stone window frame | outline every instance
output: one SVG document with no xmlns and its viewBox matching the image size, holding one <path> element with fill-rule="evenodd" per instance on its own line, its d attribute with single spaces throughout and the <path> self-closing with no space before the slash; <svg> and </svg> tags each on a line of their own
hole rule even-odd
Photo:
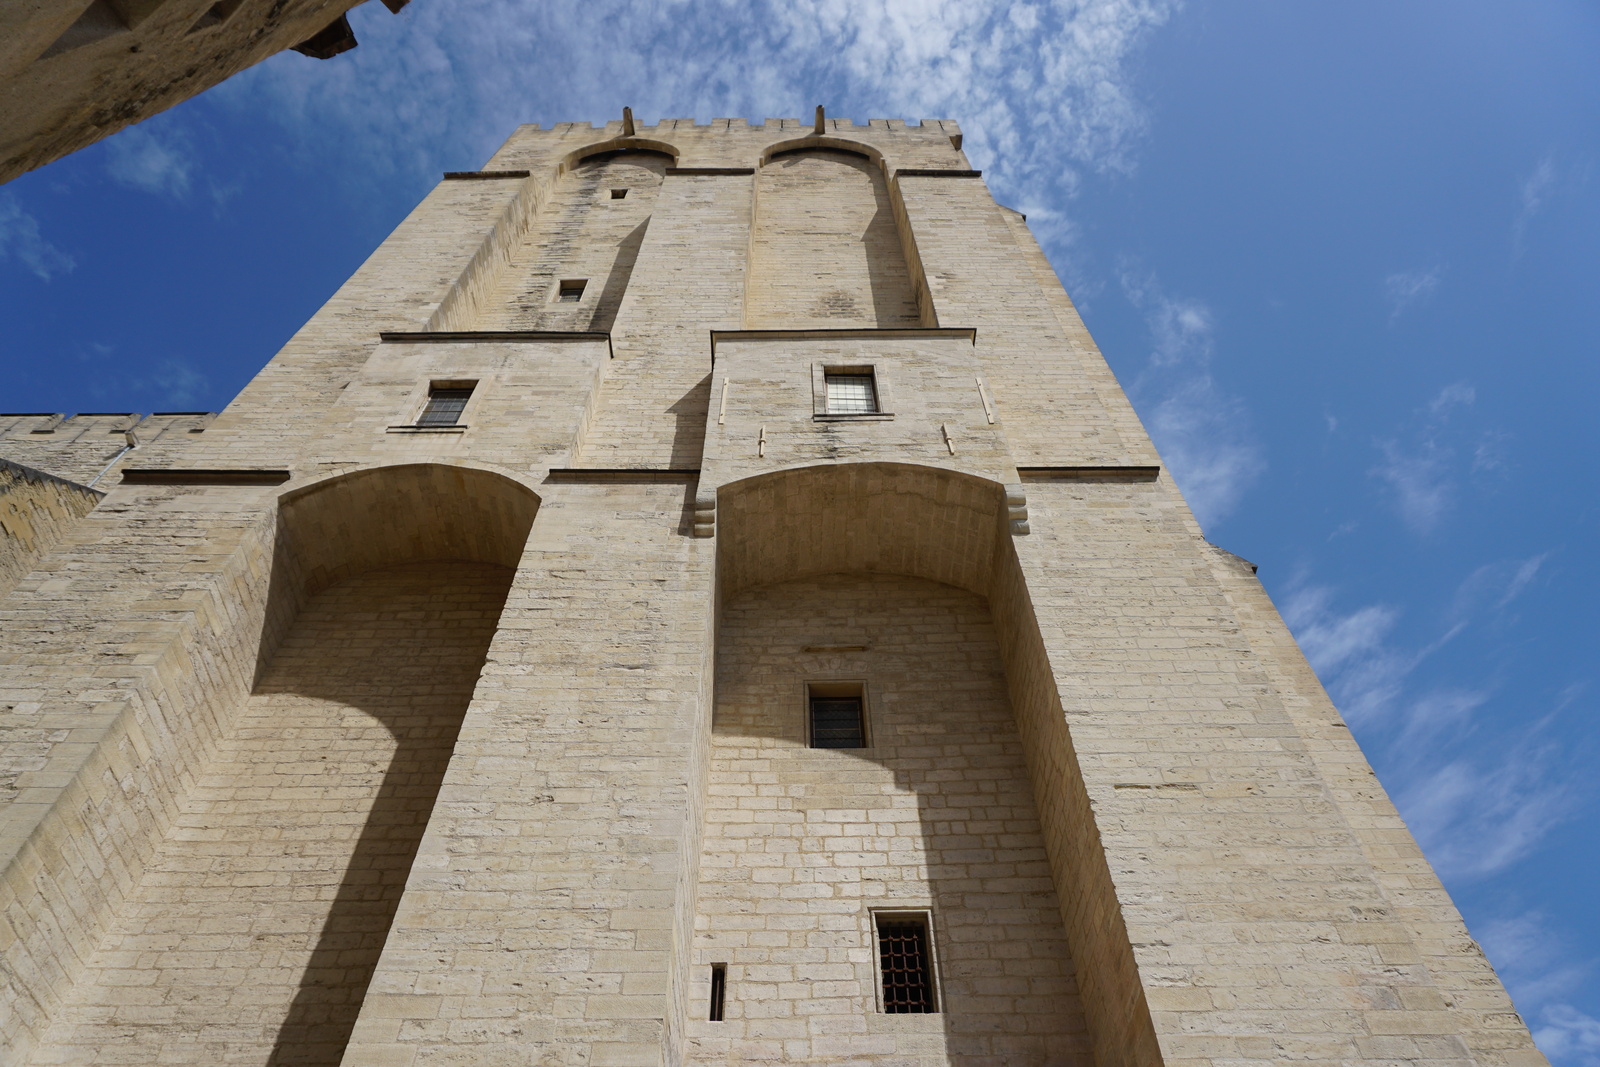
<svg viewBox="0 0 1600 1067">
<path fill-rule="evenodd" d="M 874 733 L 871 714 L 870 683 L 866 678 L 848 678 L 829 677 L 825 678 L 808 678 L 800 684 L 802 740 L 809 752 L 840 752 L 857 753 L 869 751 L 873 748 Z M 857 748 L 812 748 L 811 701 L 815 687 L 839 692 L 817 692 L 816 696 L 859 696 L 861 707 L 862 747 Z"/>
<path fill-rule="evenodd" d="M 590 278 L 561 278 L 557 279 L 552 289 L 550 303 L 555 304 L 569 303 L 575 305 L 582 305 L 584 301 L 591 294 Z M 577 286 L 577 299 L 568 299 L 565 294 L 569 291 L 571 286 Z"/>
<path fill-rule="evenodd" d="M 428 377 L 421 380 L 408 394 L 405 408 L 411 415 L 410 422 L 386 426 L 386 433 L 437 434 L 462 434 L 470 428 L 472 418 L 479 408 L 490 381 L 487 377 L 467 378 Z M 470 388 L 471 392 L 456 423 L 448 426 L 422 426 L 418 422 L 425 411 L 432 389 Z"/>
<path fill-rule="evenodd" d="M 873 970 L 874 1008 L 879 1015 L 898 1017 L 914 1017 L 945 1014 L 937 932 L 932 905 L 924 903 L 870 905 L 867 909 L 867 924 Z M 892 922 L 914 920 L 923 923 L 927 941 L 930 1012 L 890 1012 L 885 1009 L 884 981 L 880 943 L 880 921 Z"/>
<path fill-rule="evenodd" d="M 894 393 L 890 377 L 882 363 L 854 363 L 817 361 L 812 363 L 813 421 L 858 422 L 889 421 L 894 420 Z M 830 374 L 869 374 L 873 377 L 879 411 L 870 413 L 830 413 L 827 408 L 826 376 Z"/>
</svg>

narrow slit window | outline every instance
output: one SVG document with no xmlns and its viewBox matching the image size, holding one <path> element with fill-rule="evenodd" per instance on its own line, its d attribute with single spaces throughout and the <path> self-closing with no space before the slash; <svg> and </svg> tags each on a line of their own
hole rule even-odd
<svg viewBox="0 0 1600 1067">
<path fill-rule="evenodd" d="M 558 294 L 558 300 L 562 302 L 577 302 L 581 300 L 586 286 L 586 280 L 564 280 L 559 283 Z"/>
<path fill-rule="evenodd" d="M 828 414 L 873 414 L 879 412 L 877 391 L 873 374 L 859 372 L 841 373 L 825 372 L 827 409 Z"/>
<path fill-rule="evenodd" d="M 820 749 L 858 749 L 866 746 L 862 686 L 857 683 L 815 684 L 808 688 L 809 722 L 809 746 Z"/>
<path fill-rule="evenodd" d="M 416 423 L 419 427 L 446 427 L 458 425 L 468 400 L 473 392 L 474 384 L 451 383 L 443 384 L 435 383 L 430 388 L 426 404 Z"/>
<path fill-rule="evenodd" d="M 725 1015 L 726 983 L 726 965 L 721 963 L 711 965 L 711 975 L 708 1019 L 712 1022 L 723 1022 Z"/>
<path fill-rule="evenodd" d="M 624 188 L 614 188 L 610 190 L 610 198 L 614 200 L 624 199 L 628 194 L 628 189 Z"/>
<path fill-rule="evenodd" d="M 883 1012 L 892 1013 L 936 1013 L 928 922 L 926 916 L 881 915 L 876 918 Z"/>
</svg>

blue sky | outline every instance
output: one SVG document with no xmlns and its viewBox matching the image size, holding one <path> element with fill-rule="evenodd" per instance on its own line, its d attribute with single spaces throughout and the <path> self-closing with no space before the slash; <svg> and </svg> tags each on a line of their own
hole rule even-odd
<svg viewBox="0 0 1600 1067">
<path fill-rule="evenodd" d="M 1580 2 L 1136 0 L 984 4 L 950 0 L 702 0 L 698 2 L 419 0 L 397 18 L 372 3 L 352 13 L 360 48 L 326 63 L 287 53 L 164 115 L 0 188 L 0 410 L 217 410 L 332 293 L 444 170 L 476 168 L 518 121 L 606 120 L 630 104 L 641 117 L 806 116 L 819 101 L 840 117 L 955 117 L 998 199 L 1026 212 L 1213 541 L 1260 564 L 1262 577 L 1554 1062 L 1600 1066 L 1600 927 L 1596 715 L 1600 588 L 1596 405 L 1600 395 L 1600 6 Z"/>
</svg>

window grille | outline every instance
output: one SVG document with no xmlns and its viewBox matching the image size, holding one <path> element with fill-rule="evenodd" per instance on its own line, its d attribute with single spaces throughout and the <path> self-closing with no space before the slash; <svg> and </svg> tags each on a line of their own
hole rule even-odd
<svg viewBox="0 0 1600 1067">
<path fill-rule="evenodd" d="M 724 1017 L 726 990 L 726 964 L 712 964 L 711 971 L 710 1000 L 708 1016 L 709 1021 L 716 1022 L 724 1021 Z"/>
<path fill-rule="evenodd" d="M 581 300 L 586 286 L 586 280 L 565 280 L 560 282 L 558 290 L 558 300 L 564 302 L 577 302 Z"/>
<path fill-rule="evenodd" d="M 423 427 L 433 427 L 454 426 L 458 424 L 467 402 L 473 391 L 473 387 L 445 387 L 435 386 L 430 388 L 427 403 L 416 424 Z"/>
<path fill-rule="evenodd" d="M 878 402 L 873 373 L 825 373 L 827 408 L 828 414 L 870 414 L 878 412 Z"/>
<path fill-rule="evenodd" d="M 876 921 L 882 988 L 882 1003 L 884 1013 L 936 1013 L 927 920 L 921 916 L 880 916 Z"/>
<path fill-rule="evenodd" d="M 810 698 L 810 747 L 825 749 L 849 749 L 865 747 L 861 696 L 819 696 L 813 694 Z"/>
</svg>

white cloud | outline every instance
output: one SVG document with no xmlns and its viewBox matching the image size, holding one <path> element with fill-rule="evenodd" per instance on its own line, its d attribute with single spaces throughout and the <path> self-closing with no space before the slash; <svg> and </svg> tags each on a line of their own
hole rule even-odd
<svg viewBox="0 0 1600 1067">
<path fill-rule="evenodd" d="M 1292 590 L 1283 607 L 1283 615 L 1301 648 L 1345 716 L 1354 724 L 1372 721 L 1387 713 L 1402 691 L 1405 678 L 1415 666 L 1418 657 L 1403 655 L 1389 648 L 1388 638 L 1399 618 L 1399 611 L 1386 605 L 1369 605 L 1343 615 L 1332 609 L 1333 592 L 1329 588 L 1308 586 Z"/>
<path fill-rule="evenodd" d="M 1541 1012 L 1541 1025 L 1534 1027 L 1533 1036 L 1541 1051 L 1558 1063 L 1576 1065 L 1583 1067 L 1600 1067 L 1600 1020 L 1566 1004 L 1555 1004 Z"/>
<path fill-rule="evenodd" d="M 171 406 L 186 407 L 201 399 L 209 388 L 209 380 L 185 361 L 177 358 L 167 358 L 157 363 L 148 376 L 130 383 L 134 389 L 147 391 L 165 398 L 164 403 Z"/>
<path fill-rule="evenodd" d="M 111 177 L 121 184 L 147 192 L 166 195 L 181 199 L 187 195 L 191 186 L 192 160 L 180 137 L 169 132 L 158 133 L 154 128 L 142 125 L 127 129 L 107 141 L 107 170 Z"/>
<path fill-rule="evenodd" d="M 1546 552 L 1526 559 L 1500 561 L 1477 568 L 1458 587 L 1451 610 L 1453 618 L 1463 619 L 1487 607 L 1497 610 L 1505 608 L 1526 590 L 1536 577 L 1551 553 Z"/>
<path fill-rule="evenodd" d="M 1529 1016 L 1538 1009 L 1570 998 L 1592 969 L 1593 961 L 1574 961 L 1571 957 L 1572 938 L 1551 929 L 1542 913 L 1530 912 L 1493 920 L 1474 932 L 1484 951 L 1505 983 L 1519 1009 Z"/>
<path fill-rule="evenodd" d="M 239 108 L 268 108 L 293 128 L 362 152 L 371 168 L 434 172 L 443 160 L 481 160 L 520 123 L 610 119 L 630 104 L 643 122 L 662 117 L 804 117 L 820 102 L 836 117 L 954 118 L 963 124 L 967 151 L 1001 198 L 1043 223 L 1044 236 L 1059 236 L 1040 207 L 1069 196 L 1082 169 L 1127 171 L 1146 119 L 1129 84 L 1128 60 L 1149 32 L 1167 22 L 1179 0 L 1056 0 L 998 5 L 979 0 L 597 0 L 575 5 L 528 0 L 462 0 L 411 6 L 397 19 L 367 5 L 351 12 L 362 47 L 330 63 L 284 54 L 224 84 L 219 93 Z"/>
<path fill-rule="evenodd" d="M 1128 300 L 1144 311 L 1153 345 L 1148 367 L 1129 390 L 1159 451 L 1201 525 L 1208 527 L 1227 516 L 1266 467 L 1262 449 L 1249 427 L 1248 413 L 1242 401 L 1223 390 L 1210 371 L 1214 324 L 1209 307 L 1197 300 L 1172 298 L 1164 294 L 1155 279 L 1126 269 L 1120 278 Z"/>
<path fill-rule="evenodd" d="M 1384 460 L 1370 472 L 1388 485 L 1401 518 L 1415 533 L 1431 534 L 1454 502 L 1456 487 L 1452 472 L 1456 451 L 1445 442 L 1445 428 L 1454 409 L 1473 405 L 1476 391 L 1468 383 L 1454 383 L 1445 387 L 1425 407 L 1421 424 L 1410 434 L 1411 440 L 1405 443 L 1395 439 L 1378 442 Z"/>
<path fill-rule="evenodd" d="M 76 265 L 74 260 L 43 238 L 36 217 L 24 210 L 16 196 L 8 191 L 0 191 L 0 263 L 12 258 L 40 279 L 47 281 L 58 274 L 70 272 Z"/>
<path fill-rule="evenodd" d="M 1384 280 L 1385 296 L 1391 306 L 1391 322 L 1398 318 L 1405 309 L 1434 292 L 1438 287 L 1440 280 L 1439 268 L 1406 271 L 1392 274 Z"/>
<path fill-rule="evenodd" d="M 1450 762 L 1409 782 L 1396 797 L 1396 803 L 1441 878 L 1478 878 L 1501 871 L 1526 855 L 1558 823 L 1570 813 L 1575 801 L 1568 783 L 1552 775 L 1552 753 L 1538 748 L 1525 748 L 1506 755 L 1490 766 L 1462 760 Z"/>
<path fill-rule="evenodd" d="M 1513 256 L 1520 256 L 1529 222 L 1546 207 L 1556 185 L 1557 171 L 1553 157 L 1547 154 L 1536 165 L 1531 173 L 1519 183 L 1518 207 L 1512 226 Z"/>
</svg>

